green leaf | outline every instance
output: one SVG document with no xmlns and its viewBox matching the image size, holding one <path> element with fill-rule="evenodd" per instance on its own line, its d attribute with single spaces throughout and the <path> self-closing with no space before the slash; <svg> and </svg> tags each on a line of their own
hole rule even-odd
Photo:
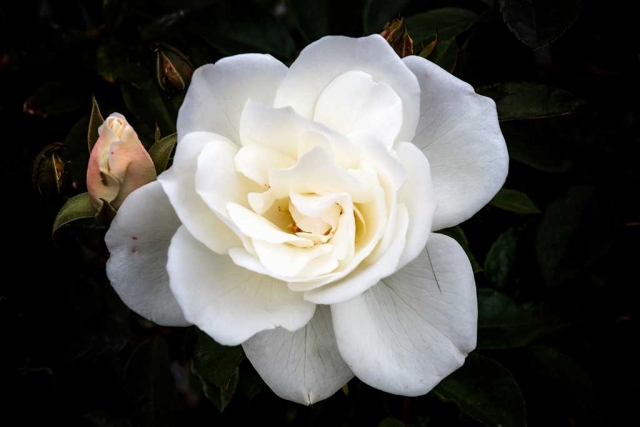
<svg viewBox="0 0 640 427">
<path fill-rule="evenodd" d="M 390 417 L 388 417 L 384 419 L 379 423 L 379 427 L 405 427 L 405 424 L 401 421 L 397 419 Z"/>
<path fill-rule="evenodd" d="M 281 58 L 289 59 L 295 54 L 295 44 L 284 22 L 270 12 L 250 3 L 217 2 L 213 7 L 191 16 L 186 22 L 186 28 L 190 31 L 199 36 L 211 46 L 225 55 L 232 55 L 244 53 L 270 53 Z"/>
<path fill-rule="evenodd" d="M 538 83 L 510 82 L 481 87 L 475 91 L 480 94 L 491 98 L 497 103 L 498 116 L 501 121 L 548 118 L 572 114 L 585 104 L 584 100 L 578 99 L 570 93 L 561 89 Z"/>
<path fill-rule="evenodd" d="M 230 402 L 238 386 L 240 376 L 238 367 L 235 369 L 232 376 L 223 388 L 209 382 L 201 376 L 194 366 L 192 366 L 193 373 L 201 380 L 204 394 L 207 398 L 213 402 L 220 412 L 223 412 Z"/>
<path fill-rule="evenodd" d="M 73 181 L 73 187 L 80 191 L 86 190 L 86 178 L 89 158 L 90 154 L 87 149 L 87 130 L 89 126 L 90 116 L 86 115 L 79 119 L 68 132 L 64 141 L 64 158 L 68 161 L 67 165 Z"/>
<path fill-rule="evenodd" d="M 173 151 L 177 143 L 177 133 L 174 133 L 156 141 L 149 150 L 149 154 L 154 164 L 157 173 L 159 174 L 167 169 Z"/>
<path fill-rule="evenodd" d="M 551 347 L 541 346 L 530 349 L 529 357 L 529 366 L 532 371 L 541 376 L 550 379 L 571 394 L 582 410 L 591 420 L 597 421 L 601 424 L 600 416 L 597 410 L 597 402 L 592 383 L 588 373 L 574 360 L 568 356 Z"/>
<path fill-rule="evenodd" d="M 499 363 L 489 358 L 475 353 L 471 353 L 461 368 L 447 377 L 433 389 L 434 394 L 442 400 L 455 403 L 461 411 L 490 427 L 526 427 L 526 406 L 518 385 L 509 371 Z"/>
<path fill-rule="evenodd" d="M 442 41 L 438 40 L 433 51 L 429 56 L 429 60 L 440 66 L 442 68 L 450 72 L 454 71 L 457 64 L 460 51 L 458 44 L 455 38 Z"/>
<path fill-rule="evenodd" d="M 55 218 L 52 230 L 52 235 L 55 237 L 56 232 L 63 226 L 75 221 L 85 219 L 92 218 L 96 215 L 96 211 L 90 200 L 88 193 L 82 193 L 69 199 L 62 207 Z"/>
<path fill-rule="evenodd" d="M 92 97 L 92 108 L 89 123 L 87 139 L 88 143 L 88 150 L 90 154 L 92 150 L 99 137 L 98 128 L 105 122 L 102 116 L 97 102 L 95 98 L 96 97 Z"/>
<path fill-rule="evenodd" d="M 518 306 L 505 295 L 493 290 L 485 288 L 478 288 L 477 292 L 478 302 L 478 349 L 505 349 L 525 346 L 534 340 L 539 332 L 539 323 L 523 308 Z"/>
<path fill-rule="evenodd" d="M 384 24 L 398 17 L 399 12 L 410 3 L 410 0 L 366 0 L 364 10 L 364 30 L 366 35 L 377 33 L 380 33 Z"/>
<path fill-rule="evenodd" d="M 305 38 L 308 43 L 330 34 L 331 0 L 297 0 L 290 3 L 291 11 L 296 21 L 296 26 Z"/>
<path fill-rule="evenodd" d="M 247 364 L 241 368 L 248 368 L 246 369 L 241 369 L 241 373 L 238 387 L 247 402 L 249 402 L 260 392 L 268 387 L 260 376 L 250 364 Z"/>
<path fill-rule="evenodd" d="M 83 88 L 79 84 L 74 82 L 57 81 L 55 82 L 48 82 L 44 84 L 32 95 L 26 100 L 23 106 L 23 111 L 29 114 L 45 117 L 52 115 L 68 113 L 78 110 L 84 103 L 87 95 Z"/>
<path fill-rule="evenodd" d="M 568 0 L 564 1 L 548 0 L 530 0 L 525 2 L 517 0 L 499 0 L 500 8 L 504 21 L 517 38 L 534 50 L 544 47 L 556 40 L 572 25 L 579 15 L 582 5 L 582 0 Z"/>
<path fill-rule="evenodd" d="M 140 120 L 150 129 L 155 129 L 157 125 L 160 129 L 161 133 L 167 135 L 176 132 L 175 125 L 177 118 L 178 105 L 169 97 L 160 92 L 156 84 L 149 79 L 140 83 L 122 83 L 121 88 L 122 95 L 126 106 Z"/>
<path fill-rule="evenodd" d="M 198 331 L 192 358 L 193 366 L 204 381 L 218 387 L 225 388 L 236 371 L 237 366 L 241 363 L 245 356 L 241 346 L 226 346 L 219 344 L 203 332 Z"/>
<path fill-rule="evenodd" d="M 457 241 L 464 250 L 468 257 L 471 263 L 474 273 L 482 271 L 482 268 L 479 264 L 470 250 L 468 241 L 464 232 L 460 226 L 456 226 L 445 229 L 440 230 L 437 232 L 446 235 L 452 238 Z"/>
<path fill-rule="evenodd" d="M 478 16 L 476 13 L 465 9 L 451 7 L 447 8 L 435 9 L 427 12 L 411 16 L 405 19 L 405 23 L 406 27 L 416 46 L 416 51 L 420 50 L 420 45 L 426 45 L 436 39 L 436 32 L 438 35 L 438 39 L 442 41 L 447 41 L 453 39 L 466 30 L 477 20 Z"/>
<path fill-rule="evenodd" d="M 520 214 L 537 214 L 541 212 L 525 193 L 517 190 L 513 190 L 502 188 L 490 202 L 490 204 L 501 209 Z"/>
<path fill-rule="evenodd" d="M 132 424 L 136 426 L 152 427 L 173 426 L 176 400 L 176 386 L 170 370 L 169 348 L 163 338 L 152 338 L 139 345 L 132 353 L 127 362 L 124 372 L 124 387 L 127 398 L 134 410 Z"/>
<path fill-rule="evenodd" d="M 484 270 L 487 278 L 493 285 L 500 288 L 505 286 L 510 272 L 516 261 L 518 239 L 515 229 L 511 228 L 500 235 L 491 247 L 487 255 L 484 265 Z"/>
</svg>

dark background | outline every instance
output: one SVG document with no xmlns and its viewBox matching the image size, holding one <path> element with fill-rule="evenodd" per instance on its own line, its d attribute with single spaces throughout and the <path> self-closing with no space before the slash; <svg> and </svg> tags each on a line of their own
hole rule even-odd
<svg viewBox="0 0 640 427">
<path fill-rule="evenodd" d="M 637 288 L 640 257 L 640 171 L 638 167 L 640 135 L 640 54 L 637 18 L 624 1 L 500 1 L 537 18 L 533 44 L 546 33 L 564 34 L 552 43 L 534 50 L 511 32 L 498 5 L 491 1 L 234 1 L 44 1 L 3 2 L 0 6 L 0 121 L 5 275 L 0 286 L 0 426 L 166 426 L 239 425 L 243 423 L 353 426 L 362 425 L 471 426 L 489 424 L 544 426 L 633 425 L 640 394 L 640 367 L 635 349 L 639 337 Z M 83 191 L 87 157 L 86 132 L 93 93 L 105 115 L 117 110 L 130 119 L 146 145 L 151 145 L 156 123 L 164 136 L 173 132 L 181 90 L 162 91 L 154 78 L 157 42 L 166 43 L 186 55 L 195 67 L 238 52 L 268 52 L 289 64 L 306 44 L 326 34 L 357 36 L 381 31 L 385 21 L 444 7 L 469 9 L 480 17 L 471 29 L 457 35 L 454 62 L 441 38 L 432 59 L 478 88 L 505 82 L 537 83 L 563 90 L 579 107 L 548 114 L 556 97 L 540 104 L 540 114 L 501 123 L 512 158 L 506 188 L 524 192 L 541 212 L 516 213 L 491 204 L 450 234 L 467 236 L 469 253 L 475 258 L 480 301 L 479 366 L 491 359 L 498 370 L 487 377 L 464 367 L 449 384 L 463 393 L 453 400 L 443 388 L 417 399 L 392 396 L 368 387 L 355 378 L 333 397 L 308 408 L 279 399 L 260 381 L 246 359 L 230 381 L 239 384 L 222 415 L 218 409 L 232 393 L 219 391 L 214 382 L 203 395 L 201 380 L 191 369 L 200 348 L 198 330 L 160 328 L 131 313 L 114 294 L 104 276 L 104 255 L 96 238 L 102 230 L 93 223 L 67 229 L 53 242 L 50 231 L 56 214 L 66 198 Z M 33 161 L 46 145 L 63 141 L 68 183 L 60 191 L 42 195 L 32 187 Z M 485 89 L 497 97 L 501 118 L 518 106 L 500 104 L 500 91 Z"/>
</svg>

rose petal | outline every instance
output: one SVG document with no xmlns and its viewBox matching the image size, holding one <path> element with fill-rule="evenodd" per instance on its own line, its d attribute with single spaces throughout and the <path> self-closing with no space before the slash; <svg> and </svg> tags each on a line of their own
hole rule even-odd
<svg viewBox="0 0 640 427">
<path fill-rule="evenodd" d="M 269 171 L 273 169 L 278 169 L 289 168 L 295 164 L 295 158 L 286 155 L 281 152 L 264 145 L 253 144 L 241 148 L 236 155 L 234 159 L 236 170 L 262 187 L 268 188 L 269 184 Z"/>
<path fill-rule="evenodd" d="M 290 106 L 303 117 L 312 118 L 316 104 L 322 93 L 334 79 L 349 71 L 355 70 L 370 74 L 375 82 L 383 82 L 392 88 L 402 101 L 403 118 L 402 127 L 396 139 L 408 141 L 413 138 L 418 121 L 420 90 L 414 75 L 409 71 L 385 39 L 376 34 L 368 37 L 358 38 L 350 38 L 338 36 L 325 37 L 307 46 L 291 66 L 284 80 L 277 91 L 274 103 L 275 108 Z"/>
<path fill-rule="evenodd" d="M 215 254 L 193 237 L 184 227 L 180 227 L 171 241 L 167 269 L 169 273 L 171 288 L 187 319 L 220 343 L 224 345 L 239 345 L 258 332 L 280 326 L 288 330 L 294 331 L 304 326 L 312 318 L 316 305 L 304 301 L 301 295 L 288 290 L 285 283 L 238 266 L 227 256 Z"/>
<path fill-rule="evenodd" d="M 404 251 L 398 265 L 398 270 L 418 256 L 423 250 L 430 235 L 433 221 L 438 202 L 432 181 L 429 162 L 422 152 L 413 143 L 402 142 L 395 146 L 399 159 L 407 173 L 407 180 L 404 184 L 398 196 L 398 200 L 406 205 L 409 217 L 409 223 Z"/>
<path fill-rule="evenodd" d="M 430 238 L 426 248 L 417 259 L 395 274 L 385 279 L 361 296 L 347 302 L 330 306 L 340 353 L 358 378 L 375 388 L 391 393 L 408 396 L 415 396 L 427 393 L 444 378 L 462 365 L 467 354 L 475 348 L 477 324 L 477 303 L 473 274 L 469 261 L 461 247 L 452 238 L 434 233 Z"/>
<path fill-rule="evenodd" d="M 140 188 L 129 195 L 120 208 L 105 237 L 105 242 L 110 253 L 106 268 L 107 274 L 113 287 L 127 306 L 140 315 L 158 324 L 165 326 L 186 326 L 190 324 L 184 317 L 181 309 L 171 291 L 166 267 L 169 244 L 180 223 L 160 184 L 156 181 Z"/>
<path fill-rule="evenodd" d="M 224 58 L 213 64 L 207 64 L 197 69 L 193 74 L 190 85 L 178 115 L 177 128 L 179 140 L 189 133 L 199 131 L 216 133 L 239 144 L 240 117 L 245 104 L 249 98 L 261 103 L 271 105 L 276 91 L 288 70 L 282 63 L 269 55 L 255 54 L 245 54 Z"/>
<path fill-rule="evenodd" d="M 323 90 L 318 99 L 314 112 L 313 119 L 345 135 L 355 132 L 365 131 L 374 134 L 384 143 L 387 148 L 391 148 L 402 126 L 403 114 L 402 100 L 389 85 L 384 82 L 375 83 L 371 75 L 358 71 L 349 71 L 337 77 Z"/>
<path fill-rule="evenodd" d="M 280 328 L 269 331 L 261 332 L 243 344 L 244 351 L 251 363 L 270 388 L 280 397 L 305 405 L 309 405 L 330 397 L 353 377 L 352 372 L 340 357 L 336 344 L 329 307 L 318 306 L 315 314 L 306 327 L 295 332 L 290 332 Z"/>
<path fill-rule="evenodd" d="M 196 175 L 198 158 L 206 145 L 213 141 L 229 141 L 215 134 L 204 132 L 194 132 L 186 136 L 178 143 L 172 167 L 160 175 L 158 179 L 182 223 L 189 231 L 195 237 L 216 253 L 223 254 L 227 253 L 230 248 L 242 246 L 242 242 L 231 228 L 223 222 L 207 205 L 196 191 Z"/>
<path fill-rule="evenodd" d="M 508 155 L 504 138 L 501 132 L 494 101 L 489 98 L 476 94 L 470 85 L 460 80 L 424 58 L 409 55 L 403 61 L 416 75 L 421 86 L 420 119 L 414 142 L 425 154 L 429 160 L 432 178 L 438 200 L 438 205 L 432 229 L 436 230 L 456 225 L 469 218 L 490 201 L 502 186 L 506 178 L 508 170 Z"/>
</svg>

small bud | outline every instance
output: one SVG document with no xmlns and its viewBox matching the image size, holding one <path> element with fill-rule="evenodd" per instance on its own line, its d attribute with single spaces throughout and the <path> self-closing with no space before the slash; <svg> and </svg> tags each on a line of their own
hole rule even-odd
<svg viewBox="0 0 640 427">
<path fill-rule="evenodd" d="M 171 88 L 180 91 L 185 90 L 189 85 L 194 68 L 188 58 L 178 50 L 166 44 L 159 43 L 156 48 L 156 66 L 157 80 L 160 87 L 164 90 Z"/>
<path fill-rule="evenodd" d="M 401 58 L 411 55 L 413 55 L 413 41 L 409 35 L 404 22 L 404 18 L 400 18 L 389 22 L 383 27 L 383 31 L 379 34 L 386 39 L 391 46 Z"/>
<path fill-rule="evenodd" d="M 59 155 L 63 148 L 63 143 L 55 143 L 47 146 L 38 154 L 34 162 L 32 173 L 32 184 L 34 188 L 41 195 L 46 197 L 62 195 L 70 183 L 69 176 L 65 169 L 65 163 Z"/>
<path fill-rule="evenodd" d="M 87 186 L 90 199 L 98 212 L 102 211 L 105 201 L 114 209 L 118 209 L 126 197 L 134 191 L 147 183 L 154 181 L 157 177 L 154 165 L 149 155 L 141 143 L 135 131 L 121 114 L 112 113 L 98 129 L 99 137 L 91 153 L 87 173 Z"/>
</svg>

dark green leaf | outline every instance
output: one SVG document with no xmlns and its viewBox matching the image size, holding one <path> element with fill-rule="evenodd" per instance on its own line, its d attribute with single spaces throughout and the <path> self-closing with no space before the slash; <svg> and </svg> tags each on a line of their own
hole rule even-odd
<svg viewBox="0 0 640 427">
<path fill-rule="evenodd" d="M 496 102 L 500 121 L 546 118 L 571 114 L 584 105 L 584 101 L 561 89 L 538 83 L 524 83 L 510 82 L 477 88 L 477 93 L 490 97 Z"/>
<path fill-rule="evenodd" d="M 92 218 L 96 215 L 96 211 L 90 200 L 88 193 L 83 193 L 70 198 L 62 207 L 55 218 L 52 230 L 53 237 L 59 228 L 72 222 L 83 219 Z"/>
<path fill-rule="evenodd" d="M 405 424 L 401 421 L 397 419 L 390 417 L 388 417 L 384 419 L 379 423 L 379 427 L 405 427 Z"/>
<path fill-rule="evenodd" d="M 474 273 L 482 271 L 482 268 L 476 260 L 473 254 L 469 248 L 469 244 L 464 232 L 460 226 L 457 226 L 441 230 L 437 232 L 446 235 L 452 238 L 458 242 L 464 250 L 468 257 L 471 263 Z"/>
<path fill-rule="evenodd" d="M 134 411 L 133 416 L 133 425 L 137 426 L 150 427 L 173 426 L 176 398 L 176 386 L 170 370 L 170 364 L 169 349 L 165 341 L 161 338 L 153 338 L 142 343 L 134 350 L 126 364 L 124 374 L 124 386 L 127 397 Z"/>
<path fill-rule="evenodd" d="M 568 0 L 564 1 L 548 0 L 531 0 L 527 1 L 511 0 L 499 0 L 500 7 L 503 18 L 510 30 L 524 43 L 533 49 L 538 49 L 551 43 L 560 37 L 573 23 L 577 18 L 582 6 L 582 0 Z"/>
<path fill-rule="evenodd" d="M 490 204 L 501 209 L 520 214 L 536 214 L 541 212 L 525 193 L 517 190 L 513 190 L 502 188 L 491 201 Z"/>
<path fill-rule="evenodd" d="M 404 7 L 410 3 L 410 0 L 367 0 L 365 4 L 364 13 L 364 26 L 365 34 L 367 35 L 381 32 L 384 24 L 393 19 L 398 18 L 398 14 Z"/>
<path fill-rule="evenodd" d="M 539 332 L 539 323 L 523 308 L 518 306 L 506 296 L 494 290 L 479 287 L 477 291 L 478 301 L 478 349 L 504 349 L 525 346 L 534 340 Z"/>
<path fill-rule="evenodd" d="M 96 72 L 106 81 L 110 83 L 115 83 L 116 79 L 116 67 L 114 59 L 109 44 L 101 44 L 96 51 L 96 59 L 95 64 Z"/>
<path fill-rule="evenodd" d="M 154 164 L 157 173 L 159 174 L 166 170 L 172 154 L 177 142 L 177 134 L 175 133 L 156 141 L 149 150 L 149 154 Z"/>
<path fill-rule="evenodd" d="M 143 122 L 149 129 L 155 129 L 157 125 L 160 129 L 161 133 L 167 135 L 176 132 L 175 125 L 177 118 L 177 113 L 180 101 L 176 98 L 171 98 L 161 93 L 157 85 L 149 79 L 139 83 L 122 83 L 121 88 L 123 99 L 127 108 L 135 114 L 137 118 Z"/>
<path fill-rule="evenodd" d="M 220 412 L 223 412 L 230 402 L 237 388 L 239 381 L 239 369 L 236 368 L 228 382 L 224 387 L 219 387 L 203 378 L 196 369 L 192 367 L 196 376 L 202 381 L 203 391 L 206 397 L 213 402 Z"/>
<path fill-rule="evenodd" d="M 515 230 L 511 228 L 500 235 L 491 247 L 487 255 L 484 266 L 485 273 L 490 282 L 497 287 L 505 287 L 509 274 L 516 261 L 517 237 Z"/>
<path fill-rule="evenodd" d="M 449 7 L 451 8 L 446 8 L 436 9 L 406 18 L 405 22 L 408 31 L 416 46 L 416 51 L 418 51 L 424 46 L 436 39 L 436 31 L 440 41 L 447 41 L 452 39 L 466 30 L 477 20 L 478 15 L 470 10 Z"/>
<path fill-rule="evenodd" d="M 92 99 L 92 108 L 89 123 L 87 139 L 88 143 L 88 148 L 89 154 L 93 148 L 99 137 L 98 128 L 105 122 L 102 116 L 97 102 L 94 96 Z"/>
<path fill-rule="evenodd" d="M 571 151 L 568 144 L 576 138 L 571 131 L 572 125 L 566 121 L 570 117 L 562 117 L 543 120 L 515 121 L 501 123 L 501 128 L 508 147 L 510 158 L 536 169 L 547 172 L 556 173 L 566 172 L 572 168 L 573 162 L 569 155 Z"/>
<path fill-rule="evenodd" d="M 600 417 L 597 410 L 597 402 L 591 380 L 588 373 L 574 360 L 568 356 L 551 347 L 541 347 L 531 348 L 529 356 L 529 366 L 535 373 L 551 380 L 563 387 L 570 393 L 586 415 L 592 420 L 600 422 Z"/>
<path fill-rule="evenodd" d="M 68 113 L 75 111 L 84 104 L 87 96 L 82 86 L 77 83 L 57 81 L 58 82 L 48 82 L 43 85 L 32 95 L 26 100 L 23 106 L 23 111 L 32 115 L 38 115 L 44 117 L 51 115 Z"/>
<path fill-rule="evenodd" d="M 293 56 L 295 49 L 295 45 L 284 22 L 269 12 L 247 3 L 237 4 L 230 2 L 219 2 L 205 13 L 194 14 L 187 22 L 186 28 L 198 35 L 215 49 L 226 55 L 231 55 L 243 53 L 270 53 L 282 58 L 289 58 Z"/>
<path fill-rule="evenodd" d="M 549 285 L 554 280 L 554 276 L 579 228 L 581 219 L 594 196 L 594 191 L 591 187 L 583 186 L 576 186 L 569 189 L 567 193 L 552 203 L 547 209 L 542 218 L 537 232 L 536 241 L 537 258 L 543 276 Z"/>
<path fill-rule="evenodd" d="M 429 56 L 429 60 L 430 60 L 444 69 L 450 72 L 454 71 L 456 67 L 460 50 L 455 38 L 453 39 L 445 40 L 437 42 L 433 51 Z"/>
<path fill-rule="evenodd" d="M 473 352 L 467 358 L 464 365 L 458 370 L 443 380 L 433 391 L 440 399 L 455 403 L 461 411 L 490 427 L 526 427 L 526 407 L 518 385 L 508 370 L 502 365 L 491 359 Z"/>
<path fill-rule="evenodd" d="M 331 0 L 298 0 L 290 3 L 291 10 L 296 20 L 297 27 L 303 35 L 307 42 L 312 42 L 330 33 Z"/>
<path fill-rule="evenodd" d="M 251 365 L 248 363 L 242 368 L 246 367 L 248 369 L 242 369 L 240 378 L 238 388 L 242 393 L 246 401 L 248 402 L 260 392 L 268 387 L 259 375 Z"/>
<path fill-rule="evenodd" d="M 241 346 L 226 346 L 220 345 L 202 331 L 198 331 L 196 342 L 192 359 L 194 368 L 205 381 L 217 387 L 224 388 L 227 386 L 237 367 L 245 356 Z"/>
</svg>

